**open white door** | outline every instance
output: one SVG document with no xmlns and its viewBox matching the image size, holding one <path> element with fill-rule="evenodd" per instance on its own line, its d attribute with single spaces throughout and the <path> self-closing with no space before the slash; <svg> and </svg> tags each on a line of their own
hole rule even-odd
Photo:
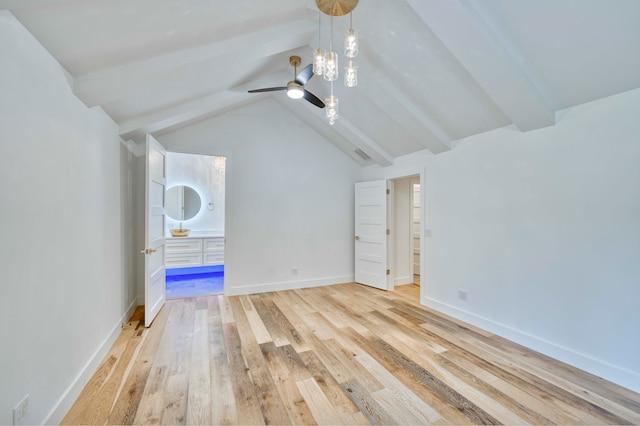
<svg viewBox="0 0 640 426">
<path fill-rule="evenodd" d="M 146 142 L 146 178 L 145 229 L 145 247 L 142 251 L 145 255 L 145 326 L 149 327 L 156 316 L 165 303 L 165 285 L 166 281 L 165 270 L 165 194 L 166 172 L 166 151 L 151 135 L 147 135 Z"/>
<path fill-rule="evenodd" d="M 364 182 L 355 184 L 355 282 L 386 290 L 388 289 L 387 262 L 387 180 Z"/>
</svg>

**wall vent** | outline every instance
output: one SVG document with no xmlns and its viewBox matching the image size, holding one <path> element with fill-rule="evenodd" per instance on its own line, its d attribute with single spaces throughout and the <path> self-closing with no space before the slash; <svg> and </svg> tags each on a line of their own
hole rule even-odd
<svg viewBox="0 0 640 426">
<path fill-rule="evenodd" d="M 371 157 L 363 151 L 362 150 L 358 148 L 354 152 L 364 160 L 366 161 L 371 159 Z"/>
</svg>

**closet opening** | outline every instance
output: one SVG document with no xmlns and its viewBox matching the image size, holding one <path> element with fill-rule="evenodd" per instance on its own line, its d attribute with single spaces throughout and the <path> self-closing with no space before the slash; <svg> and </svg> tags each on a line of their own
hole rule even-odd
<svg viewBox="0 0 640 426">
<path fill-rule="evenodd" d="M 393 196 L 391 208 L 391 232 L 390 257 L 392 268 L 394 290 L 410 296 L 418 302 L 420 298 L 421 250 L 421 202 L 420 179 L 419 175 L 398 178 L 392 179 L 393 187 Z"/>
</svg>

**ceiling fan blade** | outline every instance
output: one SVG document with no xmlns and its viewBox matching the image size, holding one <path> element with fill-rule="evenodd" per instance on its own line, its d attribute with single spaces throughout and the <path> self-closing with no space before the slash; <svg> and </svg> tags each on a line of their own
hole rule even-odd
<svg viewBox="0 0 640 426">
<path fill-rule="evenodd" d="M 259 89 L 249 90 L 248 93 L 258 93 L 265 92 L 278 91 L 285 90 L 288 88 L 285 86 L 283 87 L 274 87 Z"/>
<path fill-rule="evenodd" d="M 295 79 L 296 82 L 304 86 L 313 76 L 313 65 L 309 64 L 301 70 L 298 74 Z"/>
<path fill-rule="evenodd" d="M 316 106 L 320 108 L 324 108 L 325 106 L 324 102 L 321 100 L 316 96 L 310 92 L 304 89 L 304 93 L 303 98 L 305 99 Z"/>
</svg>

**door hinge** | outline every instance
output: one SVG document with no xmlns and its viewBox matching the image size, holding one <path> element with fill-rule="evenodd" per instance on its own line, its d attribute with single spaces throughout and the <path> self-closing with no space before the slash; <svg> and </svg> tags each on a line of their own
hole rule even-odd
<svg viewBox="0 0 640 426">
<path fill-rule="evenodd" d="M 387 229 L 386 231 L 386 235 L 390 235 L 390 229 Z"/>
<path fill-rule="evenodd" d="M 390 275 L 390 269 L 387 269 L 386 271 L 386 275 Z"/>
<path fill-rule="evenodd" d="M 390 189 L 386 189 L 386 194 L 389 195 L 390 195 Z"/>
</svg>

